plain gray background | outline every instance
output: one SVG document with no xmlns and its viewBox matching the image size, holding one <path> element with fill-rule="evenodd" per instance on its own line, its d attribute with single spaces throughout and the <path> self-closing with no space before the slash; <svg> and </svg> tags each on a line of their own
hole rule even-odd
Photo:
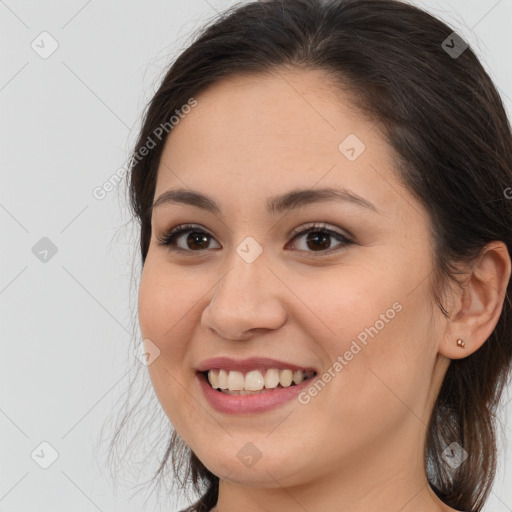
<svg viewBox="0 0 512 512">
<path fill-rule="evenodd" d="M 119 187 L 100 201 L 92 194 L 125 164 L 144 108 L 173 57 L 185 46 L 191 33 L 217 12 L 235 3 L 227 0 L 149 1 L 94 0 L 0 1 L 1 186 L 0 191 L 1 257 L 0 292 L 2 355 L 0 362 L 0 512 L 138 511 L 142 509 L 175 511 L 187 502 L 172 496 L 157 503 L 154 496 L 134 495 L 130 482 L 142 482 L 150 478 L 156 460 L 144 460 L 145 454 L 156 455 L 157 449 L 142 447 L 135 475 L 114 491 L 101 452 L 96 451 L 97 436 L 126 390 L 133 368 L 139 363 L 132 351 L 136 301 L 136 279 L 139 270 L 136 234 L 130 226 L 123 190 Z M 449 23 L 471 44 L 499 88 L 510 115 L 512 108 L 512 34 L 512 0 L 413 1 Z M 501 466 L 486 512 L 512 511 L 512 476 L 511 447 L 501 444 Z M 512 439 L 512 406 L 510 402 L 501 417 L 506 438 Z M 157 403 L 151 401 L 154 412 L 166 424 Z M 59 454 L 46 470 L 40 466 L 52 462 L 52 449 Z"/>
</svg>

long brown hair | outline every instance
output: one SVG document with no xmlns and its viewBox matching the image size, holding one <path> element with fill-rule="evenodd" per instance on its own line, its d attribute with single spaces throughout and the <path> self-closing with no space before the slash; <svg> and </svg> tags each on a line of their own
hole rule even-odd
<svg viewBox="0 0 512 512">
<path fill-rule="evenodd" d="M 263 73 L 284 67 L 325 70 L 344 91 L 349 91 L 360 110 L 383 126 L 389 143 L 398 156 L 396 174 L 431 214 L 432 244 L 436 271 L 432 278 L 432 298 L 445 315 L 449 315 L 442 303 L 443 286 L 450 279 L 457 281 L 454 262 L 472 262 L 486 242 L 502 240 L 512 254 L 512 200 L 506 197 L 505 190 L 512 185 L 512 139 L 510 127 L 500 96 L 475 54 L 446 24 L 420 9 L 396 0 L 269 0 L 236 5 L 206 26 L 170 67 L 146 110 L 128 176 L 131 208 L 140 226 L 140 252 L 143 266 L 151 237 L 151 206 L 153 202 L 159 162 L 166 136 L 141 159 L 141 150 L 158 127 L 169 120 L 174 112 L 215 82 L 240 73 Z M 504 308 L 495 329 L 485 344 L 471 356 L 451 362 L 430 418 L 424 455 L 430 486 L 447 505 L 456 509 L 479 511 L 490 493 L 495 475 L 497 458 L 495 414 L 510 372 L 512 356 L 512 322 L 509 281 Z M 205 468 L 194 454 L 173 431 L 155 477 L 161 475 L 170 458 L 176 477 L 191 483 L 201 497 L 189 511 L 206 512 L 217 503 L 219 479 Z M 442 451 L 455 440 L 468 452 L 468 459 L 454 472 L 443 460 Z"/>
</svg>

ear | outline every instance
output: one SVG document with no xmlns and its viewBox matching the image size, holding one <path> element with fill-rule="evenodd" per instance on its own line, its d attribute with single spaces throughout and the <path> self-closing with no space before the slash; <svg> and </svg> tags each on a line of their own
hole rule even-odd
<svg viewBox="0 0 512 512">
<path fill-rule="evenodd" d="M 444 334 L 439 347 L 439 352 L 448 358 L 455 359 L 466 357 L 479 349 L 492 333 L 500 317 L 511 273 L 511 260 L 506 246 L 503 242 L 493 241 L 483 247 L 477 260 L 465 274 L 461 287 L 455 289 L 452 305 Z M 461 348 L 457 343 L 458 338 L 464 339 L 465 347 Z"/>
</svg>

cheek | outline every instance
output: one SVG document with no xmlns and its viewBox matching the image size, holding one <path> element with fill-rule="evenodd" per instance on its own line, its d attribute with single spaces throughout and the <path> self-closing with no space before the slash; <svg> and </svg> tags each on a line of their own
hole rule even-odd
<svg viewBox="0 0 512 512">
<path fill-rule="evenodd" d="M 140 332 L 143 339 L 148 339 L 156 345 L 160 351 L 160 356 L 147 368 L 152 375 L 159 371 L 163 372 L 164 368 L 175 377 L 182 381 L 180 373 L 185 358 L 187 345 L 192 336 L 196 314 L 195 309 L 202 294 L 200 288 L 205 287 L 198 283 L 194 287 L 194 280 L 186 279 L 178 272 L 173 272 L 168 263 L 154 258 L 148 253 L 141 277 L 138 296 L 138 313 Z M 160 378 L 165 380 L 165 374 Z"/>
<path fill-rule="evenodd" d="M 298 296 L 306 298 L 305 302 L 311 312 L 302 318 L 301 329 L 310 333 L 318 347 L 324 351 L 328 364 L 324 371 L 326 385 L 335 389 L 334 393 L 320 392 L 329 403 L 326 408 L 331 411 L 339 411 L 344 416 L 343 423 L 354 417 L 353 429 L 358 428 L 361 411 L 374 411 L 370 416 L 390 417 L 408 409 L 404 404 L 413 404 L 424 397 L 428 389 L 431 367 L 434 357 L 428 335 L 428 305 L 426 284 L 410 293 L 411 288 L 400 272 L 393 278 L 391 269 L 377 276 L 367 272 L 343 269 L 328 277 L 315 280 L 315 292 L 306 280 L 297 283 L 295 290 Z"/>
<path fill-rule="evenodd" d="M 168 344 L 175 340 L 179 341 L 182 337 L 175 334 L 181 332 L 187 325 L 191 325 L 191 317 L 194 313 L 194 309 L 199 303 L 201 297 L 204 293 L 205 284 L 199 280 L 192 279 L 186 271 L 174 268 L 161 258 L 151 257 L 151 250 L 146 260 L 141 277 L 138 298 L 138 313 L 141 335 L 161 344 L 160 348 L 166 350 Z"/>
<path fill-rule="evenodd" d="M 169 302 L 170 294 L 168 274 L 161 263 L 153 256 L 150 248 L 142 272 L 139 288 L 138 301 L 138 310 L 140 329 L 143 338 L 156 339 L 160 337 L 159 334 L 164 327 L 164 323 L 168 323 L 168 317 L 164 314 L 167 310 L 172 317 L 172 308 Z"/>
<path fill-rule="evenodd" d="M 352 340 L 358 340 L 362 346 L 375 337 L 382 337 L 385 331 L 389 331 L 389 325 L 401 322 L 400 310 L 403 309 L 403 294 L 397 285 L 384 280 L 385 274 L 354 267 L 334 267 L 331 272 L 320 273 L 314 277 L 294 278 L 293 292 L 306 306 L 305 315 L 297 315 L 293 318 L 302 322 L 301 328 L 312 335 L 313 339 L 323 338 L 322 344 L 332 359 L 350 349 Z"/>
</svg>

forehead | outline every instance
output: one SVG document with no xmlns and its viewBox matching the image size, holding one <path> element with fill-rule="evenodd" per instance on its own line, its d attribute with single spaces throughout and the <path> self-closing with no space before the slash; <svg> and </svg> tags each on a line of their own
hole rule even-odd
<svg viewBox="0 0 512 512">
<path fill-rule="evenodd" d="M 393 171 L 394 154 L 377 125 L 362 114 L 347 95 L 320 71 L 281 71 L 265 75 L 244 75 L 227 78 L 215 84 L 196 97 L 197 104 L 171 131 L 166 142 L 160 165 L 155 196 L 174 186 L 187 187 L 204 190 L 218 190 L 224 198 L 240 198 L 250 190 L 253 196 L 265 197 L 294 188 L 321 186 L 343 186 L 351 189 L 384 207 L 395 207 L 400 198 L 391 189 L 401 188 Z"/>
<path fill-rule="evenodd" d="M 279 149 L 283 159 L 290 158 L 290 153 L 297 154 L 312 150 L 315 154 L 326 151 L 337 152 L 339 142 L 350 133 L 358 133 L 363 138 L 371 125 L 343 94 L 325 75 L 318 71 L 281 70 L 270 74 L 252 74 L 229 77 L 211 86 L 196 97 L 197 105 L 189 115 L 175 127 L 169 137 L 178 145 L 193 132 L 196 151 L 207 151 L 212 149 L 209 143 L 219 143 L 221 148 L 230 149 L 223 156 L 251 155 L 257 152 L 260 157 L 265 158 L 258 148 Z"/>
</svg>

